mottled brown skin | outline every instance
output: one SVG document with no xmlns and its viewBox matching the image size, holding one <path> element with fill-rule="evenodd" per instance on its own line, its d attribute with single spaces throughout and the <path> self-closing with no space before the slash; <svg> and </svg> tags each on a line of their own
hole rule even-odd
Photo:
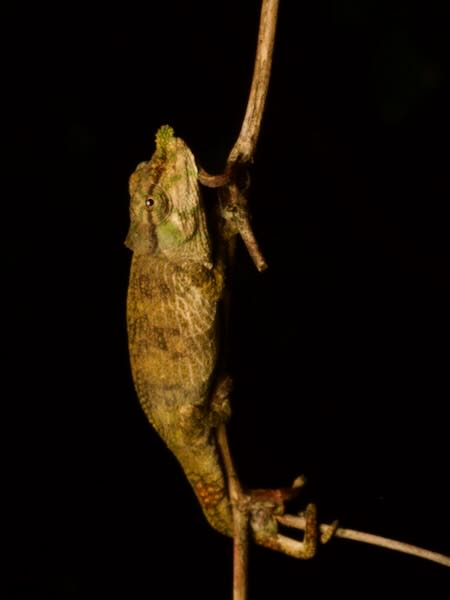
<svg viewBox="0 0 450 600">
<path fill-rule="evenodd" d="M 214 434 L 214 427 L 227 416 L 228 408 L 213 400 L 217 374 L 218 348 L 218 304 L 223 293 L 222 269 L 212 264 L 210 242 L 197 179 L 197 168 L 191 152 L 181 139 L 175 138 L 170 127 L 164 126 L 157 132 L 156 150 L 151 160 L 140 164 L 130 179 L 130 230 L 125 244 L 133 250 L 128 293 L 127 312 L 129 347 L 132 375 L 140 402 L 150 422 L 177 458 L 193 488 L 210 524 L 221 533 L 232 536 L 232 520 L 226 484 Z"/>
</svg>

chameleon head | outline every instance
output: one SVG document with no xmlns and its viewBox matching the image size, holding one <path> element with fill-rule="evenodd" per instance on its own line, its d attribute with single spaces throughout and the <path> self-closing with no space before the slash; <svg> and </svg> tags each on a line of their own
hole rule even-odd
<svg viewBox="0 0 450 600">
<path fill-rule="evenodd" d="M 137 254 L 159 254 L 175 260 L 190 259 L 202 262 L 207 265 L 211 264 L 211 251 L 205 216 L 198 183 L 198 171 L 193 154 L 182 139 L 175 137 L 172 127 L 164 125 L 156 133 L 156 149 L 150 161 L 140 163 L 130 178 L 129 186 L 131 199 L 130 206 L 130 227 L 125 244 Z"/>
</svg>

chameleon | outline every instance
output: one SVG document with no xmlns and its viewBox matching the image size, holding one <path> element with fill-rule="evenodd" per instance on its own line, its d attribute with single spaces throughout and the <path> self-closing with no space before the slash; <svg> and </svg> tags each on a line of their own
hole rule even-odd
<svg viewBox="0 0 450 600">
<path fill-rule="evenodd" d="M 163 125 L 156 134 L 156 148 L 150 160 L 139 163 L 129 180 L 130 202 L 130 225 L 125 244 L 133 252 L 127 298 L 127 327 L 131 371 L 138 398 L 149 421 L 178 460 L 199 501 L 208 522 L 220 533 L 233 537 L 233 518 L 220 454 L 215 435 L 216 427 L 230 417 L 229 396 L 231 380 L 220 373 L 220 305 L 224 290 L 224 259 L 212 243 L 198 181 L 207 185 L 208 176 L 198 170 L 194 156 L 183 140 L 175 136 L 171 126 Z M 284 501 L 294 496 L 299 486 L 294 484 L 292 488 L 276 490 L 252 490 L 246 497 L 253 539 L 260 545 L 300 558 L 311 558 L 316 552 L 318 533 L 315 504 L 309 504 L 306 509 L 306 525 L 304 541 L 298 542 L 279 534 L 275 515 L 284 510 Z M 331 534 L 319 540 L 325 544 Z"/>
<path fill-rule="evenodd" d="M 133 252 L 127 298 L 127 330 L 132 377 L 140 403 L 149 421 L 178 460 L 190 483 L 210 524 L 221 533 L 232 536 L 232 517 L 222 465 L 213 429 L 229 416 L 226 378 L 221 380 L 218 372 L 220 303 L 224 287 L 224 270 L 222 262 L 215 259 L 204 206 L 198 182 L 198 169 L 192 152 L 181 138 L 175 137 L 172 127 L 164 125 L 156 133 L 156 148 L 151 159 L 138 165 L 129 180 L 130 202 L 130 225 L 125 244 Z"/>
</svg>

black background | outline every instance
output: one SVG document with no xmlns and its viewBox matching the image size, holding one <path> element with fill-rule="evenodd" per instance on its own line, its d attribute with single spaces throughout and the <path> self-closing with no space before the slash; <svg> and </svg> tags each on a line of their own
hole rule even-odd
<svg viewBox="0 0 450 600">
<path fill-rule="evenodd" d="M 344 527 L 367 530 L 449 554 L 448 430 L 450 301 L 448 224 L 449 180 L 449 9 L 444 1 L 319 1 L 308 3 L 281 2 L 271 86 L 252 175 L 251 200 L 254 228 L 271 268 L 259 275 L 241 247 L 234 289 L 232 373 L 236 382 L 230 431 L 232 448 L 242 480 L 253 488 L 286 485 L 302 471 L 308 475 L 308 487 L 300 503 L 314 497 L 325 521 L 338 517 Z M 127 179 L 137 163 L 152 156 L 155 130 L 169 122 L 210 172 L 219 172 L 240 129 L 251 79 L 260 3 L 231 1 L 128 4 L 97 14 L 74 3 L 59 8 L 18 11 L 5 19 L 5 129 L 13 127 L 4 184 L 11 188 L 4 196 L 4 296 L 12 305 L 4 312 L 7 356 L 5 406 L 14 410 L 5 420 L 7 492 L 12 505 L 4 511 L 12 534 L 9 549 L 14 598 L 104 598 L 113 594 L 125 598 L 231 598 L 231 544 L 208 527 L 178 464 L 146 422 L 132 387 L 127 355 L 125 303 L 130 254 L 123 244 L 128 225 Z M 323 592 L 355 597 L 411 593 L 423 586 L 429 598 L 447 597 L 449 578 L 446 568 L 388 551 L 336 540 L 309 564 L 257 548 L 251 548 L 250 597 L 315 597 Z"/>
</svg>

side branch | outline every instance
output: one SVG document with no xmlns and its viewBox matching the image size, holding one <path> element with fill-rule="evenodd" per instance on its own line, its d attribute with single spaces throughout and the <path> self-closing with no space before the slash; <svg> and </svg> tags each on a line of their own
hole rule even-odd
<svg viewBox="0 0 450 600">
<path fill-rule="evenodd" d="M 335 537 L 357 541 L 382 547 L 412 555 L 428 560 L 433 561 L 447 567 L 450 567 L 450 557 L 416 546 L 369 533 L 338 527 L 334 533 Z M 304 530 L 306 525 L 306 521 L 304 517 L 289 515 L 276 516 L 277 521 L 281 524 L 289 527 Z M 325 536 L 332 525 L 320 524 L 320 531 Z"/>
</svg>

